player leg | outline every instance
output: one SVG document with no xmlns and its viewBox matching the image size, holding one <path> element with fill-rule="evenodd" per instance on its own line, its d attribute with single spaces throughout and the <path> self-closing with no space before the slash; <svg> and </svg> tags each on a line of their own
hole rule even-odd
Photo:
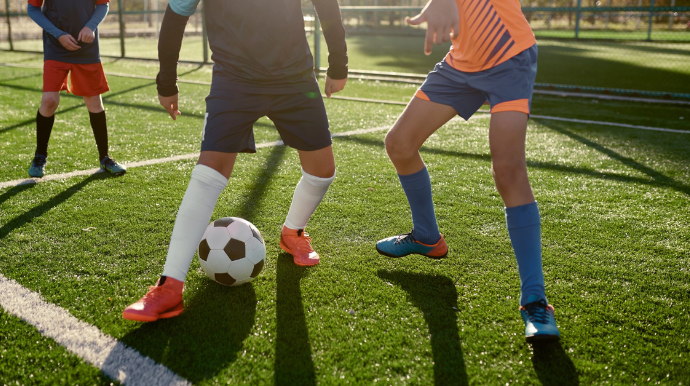
<svg viewBox="0 0 690 386">
<path fill-rule="evenodd" d="M 149 292 L 137 302 L 127 307 L 123 312 L 123 318 L 145 322 L 177 316 L 183 312 L 182 296 L 185 279 L 199 243 L 210 220 L 219 196 L 227 184 L 233 169 L 238 151 L 255 152 L 252 130 L 252 125 L 263 114 L 249 110 L 252 106 L 252 96 L 239 96 L 229 101 L 223 98 L 211 97 L 207 98 L 207 116 L 203 129 L 201 150 L 198 162 L 192 172 L 188 186 L 177 214 L 162 275 L 155 286 L 149 287 Z M 248 103 L 246 111 L 242 111 L 242 105 L 234 104 L 233 101 Z M 226 111 L 232 105 L 240 111 Z"/>
<path fill-rule="evenodd" d="M 60 98 L 59 92 L 62 90 L 69 90 L 67 79 L 69 72 L 69 68 L 68 64 L 63 63 L 51 60 L 44 61 L 43 84 L 43 93 L 40 106 L 36 116 L 37 145 L 34 158 L 28 172 L 31 177 L 43 177 L 48 153 L 47 149 L 54 122 L 54 115 L 59 104 Z"/>
<path fill-rule="evenodd" d="M 126 173 L 126 168 L 111 158 L 109 154 L 108 136 L 106 119 L 106 115 L 100 94 L 93 96 L 83 96 L 84 102 L 89 112 L 90 122 L 98 150 L 101 169 L 109 172 L 114 175 L 121 175 Z"/>
<path fill-rule="evenodd" d="M 281 232 L 280 247 L 292 255 L 294 263 L 300 266 L 312 266 L 319 263 L 320 258 L 311 245 L 311 238 L 304 230 L 310 218 L 323 199 L 335 177 L 336 171 L 329 126 L 324 103 L 317 88 L 313 94 L 297 94 L 277 95 L 271 99 L 271 112 L 267 115 L 275 124 L 285 144 L 297 149 L 302 167 L 302 176 L 295 188 L 292 201 Z"/>
<path fill-rule="evenodd" d="M 48 154 L 47 149 L 55 118 L 54 115 L 59 103 L 60 97 L 59 92 L 44 92 L 42 97 L 40 106 L 36 116 L 36 147 L 35 154 L 29 169 L 28 174 L 33 177 L 43 177 Z"/>
<path fill-rule="evenodd" d="M 90 122 L 96 143 L 99 156 L 99 161 L 101 169 L 115 175 L 121 175 L 126 173 L 126 167 L 113 160 L 109 153 L 108 132 L 106 118 L 106 113 L 102 101 L 101 95 L 109 90 L 101 62 L 92 64 L 76 64 L 72 65 L 72 73 L 71 80 L 74 94 L 82 97 L 89 113 Z"/>
<path fill-rule="evenodd" d="M 528 116 L 525 112 L 505 111 L 492 114 L 489 135 L 492 160 L 492 172 L 495 184 L 505 204 L 506 221 L 510 238 L 517 262 L 521 283 L 520 311 L 526 326 L 526 336 L 528 340 L 543 339 L 556 339 L 560 336 L 555 323 L 553 308 L 547 301 L 545 293 L 541 251 L 541 224 L 539 210 L 531 189 L 527 173 L 525 154 L 525 141 Z"/>
<path fill-rule="evenodd" d="M 419 152 L 420 148 L 427 138 L 452 118 L 458 114 L 455 108 L 445 104 L 438 103 L 415 97 L 408 105 L 403 113 L 386 136 L 385 143 L 387 152 L 396 170 L 412 212 L 413 228 L 410 233 L 391 237 L 378 241 L 376 245 L 377 251 L 381 254 L 392 257 L 399 257 L 415 253 L 435 258 L 441 258 L 446 256 L 448 249 L 444 239 L 439 231 L 433 205 L 430 177 Z"/>
</svg>

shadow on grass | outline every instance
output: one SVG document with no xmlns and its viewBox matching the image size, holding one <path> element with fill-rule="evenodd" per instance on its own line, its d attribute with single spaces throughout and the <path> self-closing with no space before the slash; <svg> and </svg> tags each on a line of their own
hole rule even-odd
<svg viewBox="0 0 690 386">
<path fill-rule="evenodd" d="M 612 158 L 617 160 L 650 176 L 652 180 L 648 179 L 609 172 L 605 173 L 599 172 L 593 169 L 574 167 L 547 162 L 527 160 L 528 169 L 532 168 L 548 170 L 571 174 L 578 174 L 604 180 L 610 180 L 672 189 L 690 196 L 690 187 L 674 180 L 650 168 L 622 155 L 562 128 L 554 128 L 555 124 L 540 122 L 542 124 L 554 130 L 569 136 L 608 155 Z M 491 163 L 491 156 L 487 154 L 478 154 L 433 148 L 421 147 L 420 154 L 431 154 L 478 160 Z M 375 140 L 354 136 L 347 137 L 337 137 L 337 139 L 378 147 L 384 152 L 384 142 L 380 140 Z"/>
<path fill-rule="evenodd" d="M 533 365 L 539 379 L 543 385 L 548 386 L 552 385 L 557 386 L 575 386 L 580 384 L 577 371 L 572 361 L 567 355 L 559 342 L 539 342 L 532 344 L 534 354 L 532 358 Z"/>
<path fill-rule="evenodd" d="M 201 280 L 199 288 L 191 299 L 185 303 L 185 313 L 177 317 L 144 324 L 119 339 L 123 343 L 136 349 L 141 353 L 164 365 L 177 374 L 194 383 L 213 378 L 229 364 L 236 360 L 243 347 L 243 342 L 249 335 L 256 319 L 256 293 L 251 283 L 236 287 L 226 287 L 209 280 Z M 109 358 L 105 362 L 119 362 L 121 358 Z"/>
<path fill-rule="evenodd" d="M 567 128 L 566 124 L 562 123 L 544 120 L 539 122 L 546 127 L 569 137 L 583 144 L 604 154 L 610 158 L 615 160 L 650 177 L 653 180 L 643 180 L 645 184 L 663 187 L 669 187 L 690 197 L 690 186 L 685 185 L 645 165 L 640 163 L 629 157 L 620 154 L 613 150 L 575 133 Z M 623 180 L 623 176 L 612 174 L 605 174 L 606 179 Z"/>
<path fill-rule="evenodd" d="M 315 370 L 311 355 L 311 348 L 302 298 L 300 286 L 301 279 L 306 276 L 309 268 L 301 267 L 294 264 L 292 256 L 287 253 L 281 253 L 277 260 L 277 299 L 276 303 L 277 323 L 276 351 L 274 380 L 276 385 L 316 385 Z"/>
<path fill-rule="evenodd" d="M 428 325 L 434 362 L 434 385 L 468 385 L 468 378 L 460 342 L 457 319 L 457 291 L 452 280 L 444 276 L 413 273 L 401 271 L 388 271 L 380 270 L 377 274 L 382 280 L 389 281 L 399 286 L 408 293 L 410 299 L 417 308 L 421 310 Z"/>
<path fill-rule="evenodd" d="M 33 184 L 26 184 L 15 186 L 9 189 L 1 195 L 0 196 L 0 205 L 14 196 L 20 193 L 25 190 L 29 189 L 35 186 L 36 184 L 31 183 Z"/>
<path fill-rule="evenodd" d="M 96 173 L 81 181 L 73 185 L 62 192 L 42 203 L 28 210 L 24 213 L 10 220 L 0 228 L 0 240 L 5 238 L 12 231 L 29 223 L 35 218 L 39 217 L 67 200 L 73 195 L 83 189 L 85 186 L 94 181 L 112 177 L 106 173 Z M 1 196 L 3 200 L 7 200 L 12 196 L 34 185 L 21 185 L 7 191 Z"/>
</svg>

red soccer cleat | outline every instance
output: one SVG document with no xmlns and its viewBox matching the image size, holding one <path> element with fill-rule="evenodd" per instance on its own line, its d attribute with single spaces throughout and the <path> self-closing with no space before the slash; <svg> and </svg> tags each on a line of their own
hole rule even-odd
<svg viewBox="0 0 690 386">
<path fill-rule="evenodd" d="M 312 266 L 319 263 L 319 256 L 313 249 L 310 244 L 312 240 L 308 236 L 303 229 L 295 230 L 283 226 L 281 233 L 280 244 L 281 248 L 292 255 L 294 263 L 299 266 Z"/>
<path fill-rule="evenodd" d="M 145 322 L 155 321 L 159 319 L 170 318 L 180 315 L 183 311 L 183 306 L 182 295 L 184 286 L 184 282 L 175 279 L 171 277 L 161 276 L 156 285 L 149 287 L 149 291 L 137 302 L 132 304 L 125 309 L 122 314 L 124 319 Z"/>
</svg>

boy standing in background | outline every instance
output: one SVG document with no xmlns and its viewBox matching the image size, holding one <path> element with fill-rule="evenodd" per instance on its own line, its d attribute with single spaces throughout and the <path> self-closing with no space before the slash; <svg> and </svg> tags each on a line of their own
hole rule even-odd
<svg viewBox="0 0 690 386">
<path fill-rule="evenodd" d="M 47 156 L 47 148 L 60 98 L 60 91 L 65 90 L 82 97 L 89 112 L 91 126 L 96 140 L 101 168 L 115 175 L 120 175 L 126 173 L 126 168 L 113 160 L 108 154 L 108 139 L 105 110 L 102 103 L 101 94 L 109 90 L 101 62 L 99 49 L 97 28 L 107 15 L 109 0 L 35 0 L 28 0 L 28 14 L 43 30 L 44 59 L 43 94 L 36 118 L 37 144 L 34 158 L 28 172 L 31 177 L 40 177 L 44 175 Z M 71 89 L 66 78 L 71 72 Z"/>
</svg>

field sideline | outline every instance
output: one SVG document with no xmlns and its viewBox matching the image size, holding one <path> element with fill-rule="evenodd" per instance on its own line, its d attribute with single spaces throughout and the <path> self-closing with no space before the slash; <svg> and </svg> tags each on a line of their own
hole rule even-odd
<svg viewBox="0 0 690 386">
<path fill-rule="evenodd" d="M 409 230 L 410 222 L 403 195 L 381 142 L 402 106 L 327 99 L 339 176 L 308 228 L 324 261 L 312 270 L 295 267 L 277 245 L 277 234 L 299 174 L 297 154 L 279 143 L 273 124 L 263 119 L 255 127 L 257 143 L 264 144 L 255 155 L 242 157 L 213 216 L 236 215 L 254 222 L 267 240 L 267 266 L 251 285 L 227 289 L 207 280 L 194 260 L 185 294 L 186 312 L 178 318 L 144 325 L 122 320 L 118 314 L 160 274 L 173 219 L 194 163 L 207 85 L 182 84 L 183 116 L 173 124 L 155 103 L 155 87 L 149 79 L 109 78 L 112 91 L 104 96 L 110 122 L 112 155 L 135 166 L 120 179 L 93 173 L 93 142 L 80 98 L 63 96 L 51 142 L 49 174 L 74 173 L 45 183 L 18 185 L 25 177 L 33 142 L 31 118 L 40 98 L 40 70 L 0 67 L 0 130 L 0 182 L 16 181 L 16 185 L 0 187 L 0 274 L 69 313 L 75 320 L 94 327 L 194 384 L 540 384 L 687 384 L 688 335 L 690 228 L 690 142 L 687 107 L 535 96 L 527 147 L 530 175 L 543 215 L 544 263 L 548 294 L 564 337 L 559 344 L 545 347 L 525 345 L 516 304 L 519 283 L 502 215 L 502 205 L 492 183 L 484 114 L 466 123 L 455 119 L 436 133 L 422 150 L 432 176 L 440 227 L 451 245 L 450 257 L 438 262 L 419 257 L 386 260 L 374 252 L 373 243 L 381 237 Z M 111 384 L 115 378 L 134 385 L 137 378 L 110 377 L 6 310 L 0 309 L 0 383 Z M 405 102 L 415 87 L 351 80 L 342 97 Z M 120 61 L 106 61 L 106 71 L 153 75 L 156 68 L 144 62 Z M 181 65 L 182 78 L 207 81 L 207 69 Z M 36 56 L 12 54 L 2 60 L 33 65 Z"/>
</svg>

